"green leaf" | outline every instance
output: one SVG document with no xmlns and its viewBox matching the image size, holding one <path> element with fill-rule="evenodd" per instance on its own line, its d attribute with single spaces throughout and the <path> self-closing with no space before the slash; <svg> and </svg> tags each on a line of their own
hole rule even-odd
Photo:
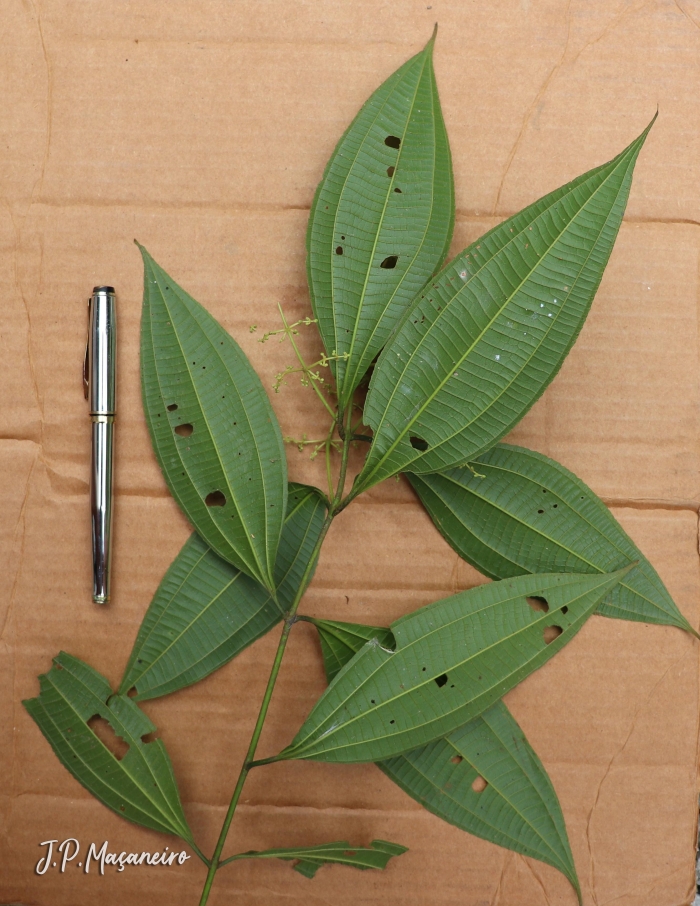
<svg viewBox="0 0 700 906">
<path fill-rule="evenodd" d="M 409 309 L 374 369 L 363 418 L 375 435 L 364 467 L 353 490 L 353 495 L 400 471 L 428 473 L 463 464 L 491 447 L 521 419 L 555 376 L 585 320 L 613 246 L 623 215 L 636 159 L 651 125 L 614 160 L 589 172 L 543 198 L 487 233 L 446 267 Z"/>
<path fill-rule="evenodd" d="M 326 505 L 318 489 L 290 482 L 287 511 L 275 567 L 277 601 L 259 584 L 216 555 L 196 533 L 192 535 L 173 562 L 160 585 L 144 618 L 120 687 L 121 694 L 136 688 L 135 700 L 145 700 L 170 693 L 198 681 L 225 664 L 279 622 L 293 600 L 323 523 Z"/>
<path fill-rule="evenodd" d="M 483 712 L 515 685 L 547 661 L 570 640 L 608 592 L 633 566 L 606 576 L 556 575 L 523 576 L 481 586 L 428 605 L 390 625 L 397 650 L 384 650 L 375 639 L 367 643 L 340 672 L 316 704 L 292 743 L 272 760 L 299 758 L 338 762 L 362 762 L 382 760 L 426 744 L 451 732 Z M 547 611 L 533 608 L 527 597 L 544 599 Z"/>
<path fill-rule="evenodd" d="M 171 492 L 206 543 L 220 556 L 268 588 L 274 590 L 273 568 L 286 507 L 287 483 L 286 459 L 280 429 L 262 384 L 239 346 L 211 315 L 160 268 L 142 246 L 144 265 L 144 295 L 141 331 L 141 366 L 143 402 L 153 446 Z"/>
<path fill-rule="evenodd" d="M 221 864 L 240 859 L 257 858 L 265 859 L 278 858 L 287 861 L 297 861 L 293 868 L 308 878 L 312 878 L 323 864 L 342 864 L 362 870 L 371 869 L 385 869 L 390 859 L 406 852 L 407 848 L 401 845 L 381 840 L 373 840 L 369 848 L 359 847 L 351 847 L 347 840 L 306 847 L 281 848 L 243 853 L 225 860 Z"/>
<path fill-rule="evenodd" d="M 500 700 L 483 713 L 449 735 L 422 747 L 376 764 L 380 769 L 410 796 L 443 820 L 481 838 L 552 865 L 567 877 L 580 895 L 580 889 L 561 809 L 556 793 L 544 767 L 504 703 Z M 312 619 L 319 632 L 328 682 L 370 638 L 375 637 L 384 647 L 392 632 L 384 628 Z M 488 784 L 485 789 L 473 788 L 479 777 Z"/>
<path fill-rule="evenodd" d="M 640 565 L 613 588 L 596 612 L 610 617 L 676 626 L 696 634 L 673 601 L 654 568 L 634 544 L 604 504 L 588 486 L 561 465 L 543 455 L 520 447 L 499 444 L 473 462 L 474 469 L 457 468 L 441 473 L 418 476 L 407 476 L 441 534 L 460 556 L 490 578 L 499 579 L 530 573 L 549 572 L 608 573 L 636 559 Z"/>
<path fill-rule="evenodd" d="M 413 297 L 443 262 L 449 248 L 454 220 L 454 191 L 449 146 L 437 92 L 432 60 L 434 36 L 424 49 L 402 66 L 369 98 L 339 142 L 327 166 L 313 202 L 307 234 L 307 269 L 313 309 L 328 353 L 344 356 L 332 364 L 337 382 L 341 410 L 345 408 L 357 386 Z"/>
<path fill-rule="evenodd" d="M 23 703 L 62 763 L 78 781 L 105 805 L 122 817 L 149 828 L 178 836 L 193 844 L 192 835 L 184 815 L 171 763 L 162 740 L 144 742 L 143 737 L 157 729 L 135 703 L 125 696 L 113 694 L 106 678 L 82 661 L 61 651 L 48 673 L 39 677 L 41 695 Z M 104 718 L 130 748 L 120 760 L 104 744 L 87 724 L 95 715 Z"/>
<path fill-rule="evenodd" d="M 503 702 L 499 701 L 481 715 L 450 734 L 423 747 L 378 763 L 378 767 L 408 794 L 435 815 L 467 832 L 514 851 L 549 864 L 564 874 L 575 888 L 580 899 L 580 888 L 559 801 L 545 768 Z"/>
<path fill-rule="evenodd" d="M 390 629 L 359 624 L 325 620 L 305 616 L 300 618 L 315 625 L 318 630 L 326 676 L 329 684 L 342 668 L 363 646 L 366 642 L 375 639 L 385 648 L 394 648 L 395 642 Z"/>
</svg>

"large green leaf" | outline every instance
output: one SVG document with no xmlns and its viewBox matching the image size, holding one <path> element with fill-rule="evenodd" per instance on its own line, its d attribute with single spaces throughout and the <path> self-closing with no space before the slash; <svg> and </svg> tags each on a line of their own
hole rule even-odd
<svg viewBox="0 0 700 906">
<path fill-rule="evenodd" d="M 580 888 L 558 798 L 544 767 L 506 706 L 500 700 L 481 715 L 450 734 L 423 747 L 378 763 L 379 768 L 413 798 L 439 817 L 464 830 L 494 843 L 552 865 L 568 878 L 576 890 L 580 901 Z"/>
<path fill-rule="evenodd" d="M 362 870 L 371 869 L 384 869 L 392 857 L 401 855 L 407 851 L 406 847 L 383 840 L 373 840 L 369 847 L 351 847 L 347 840 L 306 847 L 297 847 L 246 852 L 223 860 L 222 865 L 235 860 L 244 859 L 265 859 L 276 858 L 297 863 L 292 867 L 308 878 L 312 878 L 323 864 L 340 864 Z"/>
<path fill-rule="evenodd" d="M 610 590 L 633 565 L 607 576 L 560 575 L 524 576 L 480 586 L 432 604 L 394 622 L 390 627 L 396 643 L 395 651 L 383 649 L 375 639 L 367 643 L 340 672 L 316 704 L 292 742 L 275 760 L 298 758 L 337 762 L 362 762 L 382 760 L 426 744 L 449 733 L 482 713 L 525 677 L 546 662 L 569 641 Z M 533 607 L 527 596 L 548 602 Z"/>
<path fill-rule="evenodd" d="M 500 701 L 450 735 L 422 747 L 376 764 L 409 795 L 440 818 L 476 836 L 552 865 L 564 873 L 576 889 L 580 890 L 563 817 L 556 793 L 544 767 L 504 703 Z M 324 620 L 312 619 L 319 632 L 326 673 L 329 683 L 368 639 L 375 637 L 385 647 L 393 639 L 390 629 Z"/>
<path fill-rule="evenodd" d="M 458 554 L 490 578 L 499 579 L 530 573 L 549 572 L 608 573 L 635 559 L 639 566 L 621 581 L 600 604 L 597 612 L 605 616 L 677 626 L 696 634 L 676 606 L 654 568 L 634 544 L 604 504 L 588 486 L 561 465 L 539 453 L 501 443 L 473 462 L 474 469 L 457 468 L 441 473 L 408 477 L 441 534 Z"/>
<path fill-rule="evenodd" d="M 287 483 L 286 460 L 280 429 L 262 384 L 239 346 L 208 312 L 175 283 L 141 246 L 144 263 L 144 295 L 141 331 L 141 369 L 143 402 L 153 446 L 170 490 L 202 538 L 219 555 L 272 591 L 274 587 L 273 568 L 286 507 Z"/>
<path fill-rule="evenodd" d="M 275 567 L 277 601 L 259 584 L 216 555 L 196 533 L 192 535 L 171 565 L 159 587 L 144 618 L 120 687 L 120 692 L 125 693 L 133 687 L 137 690 L 136 700 L 144 700 L 170 693 L 198 681 L 225 664 L 279 622 L 293 600 L 323 523 L 326 507 L 324 499 L 315 488 L 290 482 L 287 511 Z"/>
<path fill-rule="evenodd" d="M 123 817 L 152 829 L 176 835 L 193 844 L 192 836 L 183 812 L 171 763 L 162 740 L 144 742 L 142 738 L 156 729 L 139 707 L 126 696 L 114 695 L 106 679 L 82 661 L 61 651 L 48 674 L 40 676 L 40 696 L 23 703 L 62 763 L 80 783 L 104 804 Z M 121 759 L 117 758 L 87 724 L 95 716 L 103 717 L 130 748 Z"/>
<path fill-rule="evenodd" d="M 449 247 L 454 221 L 454 193 L 449 146 L 438 98 L 432 61 L 434 35 L 426 48 L 403 65 L 368 100 L 337 145 L 315 195 L 307 235 L 307 269 L 313 309 L 328 353 L 343 356 L 332 364 L 336 376 L 341 411 L 410 302 L 432 274 L 441 266 Z"/>
<path fill-rule="evenodd" d="M 383 352 L 373 372 L 363 420 L 374 430 L 374 438 L 364 467 L 355 485 L 355 494 L 400 471 L 430 473 L 467 462 L 492 446 L 520 420 L 555 376 L 585 320 L 613 246 L 625 210 L 634 164 L 651 125 L 615 159 L 548 195 L 487 233 L 448 265 L 412 305 Z"/>
</svg>

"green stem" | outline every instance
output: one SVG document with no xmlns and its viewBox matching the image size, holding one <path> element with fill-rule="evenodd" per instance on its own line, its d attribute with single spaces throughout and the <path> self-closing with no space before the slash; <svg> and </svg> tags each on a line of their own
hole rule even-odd
<svg viewBox="0 0 700 906">
<path fill-rule="evenodd" d="M 199 906 L 206 906 L 216 872 L 222 863 L 220 857 L 248 774 L 252 766 L 253 760 L 262 731 L 292 626 L 296 620 L 296 610 L 309 583 L 324 539 L 337 512 L 341 501 L 345 483 L 351 435 L 348 430 L 343 446 L 339 479 L 336 491 L 301 580 L 298 591 L 286 615 L 282 632 L 270 675 L 250 742 L 221 830 L 211 861 L 200 900 Z"/>
</svg>

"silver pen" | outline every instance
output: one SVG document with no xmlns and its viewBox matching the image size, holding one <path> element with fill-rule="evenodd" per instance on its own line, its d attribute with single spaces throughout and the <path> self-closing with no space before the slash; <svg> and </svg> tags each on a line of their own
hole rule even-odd
<svg viewBox="0 0 700 906">
<path fill-rule="evenodd" d="M 112 286 L 99 286 L 94 288 L 92 296 L 88 302 L 88 333 L 83 375 L 85 397 L 89 400 L 92 434 L 90 496 L 92 531 L 93 572 L 93 602 L 103 604 L 109 602 L 112 522 L 114 421 L 116 408 L 116 339 L 115 292 Z"/>
</svg>

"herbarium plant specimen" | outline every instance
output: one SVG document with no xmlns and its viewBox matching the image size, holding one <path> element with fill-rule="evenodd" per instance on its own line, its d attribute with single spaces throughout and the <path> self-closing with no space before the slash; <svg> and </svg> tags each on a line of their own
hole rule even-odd
<svg viewBox="0 0 700 906">
<path fill-rule="evenodd" d="M 405 847 L 378 839 L 367 848 L 310 839 L 305 847 L 221 855 L 249 771 L 285 759 L 374 763 L 410 796 L 452 825 L 558 868 L 581 894 L 560 805 L 544 768 L 501 698 L 566 645 L 591 614 L 675 626 L 695 634 L 672 600 L 654 569 L 591 489 L 564 467 L 539 453 L 499 442 L 532 406 L 559 370 L 589 311 L 622 220 L 635 163 L 650 126 L 614 159 L 575 179 L 498 225 L 443 267 L 453 232 L 454 196 L 450 152 L 432 67 L 434 36 L 424 50 L 405 63 L 370 97 L 338 143 L 313 200 L 307 235 L 308 278 L 313 314 L 326 350 L 321 361 L 298 369 L 328 412 L 328 437 L 317 446 L 326 459 L 327 490 L 288 482 L 284 441 L 266 391 L 236 341 L 141 248 L 145 269 L 141 346 L 143 403 L 155 452 L 171 492 L 196 529 L 164 576 L 146 613 L 118 692 L 90 665 L 62 652 L 26 707 L 66 768 L 104 804 L 131 821 L 183 839 L 207 866 L 200 906 L 206 903 L 217 871 L 237 859 L 284 858 L 310 878 L 325 862 L 380 869 Z M 420 608 L 385 628 L 306 617 L 298 612 L 331 521 L 367 488 L 404 474 L 441 533 L 460 556 L 494 581 Z M 178 690 L 210 674 L 280 623 L 282 629 L 267 688 L 215 851 L 205 855 L 192 838 L 165 745 L 143 738 L 154 730 L 140 703 Z M 258 743 L 289 636 L 299 619 L 316 625 L 329 685 L 290 744 L 278 754 L 257 759 Z M 120 760 L 103 744 L 88 723 L 95 715 L 106 720 L 129 748 Z M 348 451 L 358 445 L 367 450 L 363 468 L 347 488 Z M 295 348 L 297 326 L 284 321 L 284 332 Z"/>
</svg>

